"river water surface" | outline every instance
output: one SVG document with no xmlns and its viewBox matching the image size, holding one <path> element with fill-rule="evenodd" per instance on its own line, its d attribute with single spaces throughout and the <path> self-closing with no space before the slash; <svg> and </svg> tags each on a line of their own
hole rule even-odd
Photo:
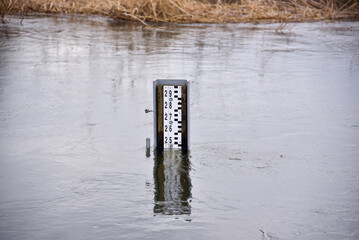
<svg viewBox="0 0 359 240">
<path fill-rule="evenodd" d="M 167 24 L 145 28 L 136 23 L 116 22 L 105 18 L 67 17 L 25 17 L 21 25 L 19 17 L 8 17 L 0 27 L 0 240 L 37 239 L 307 239 L 359 239 L 359 22 L 287 24 L 284 28 L 279 24 L 191 24 L 187 25 Z M 178 152 L 150 152 L 146 157 L 145 138 L 153 136 L 152 115 L 143 113 L 145 108 L 152 109 L 152 82 L 157 78 L 186 79 L 190 80 L 191 148 L 189 155 Z"/>
</svg>

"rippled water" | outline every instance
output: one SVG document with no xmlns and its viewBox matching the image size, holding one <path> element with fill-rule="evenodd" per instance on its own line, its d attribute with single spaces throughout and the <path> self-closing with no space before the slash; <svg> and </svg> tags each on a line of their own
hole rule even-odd
<svg viewBox="0 0 359 240">
<path fill-rule="evenodd" d="M 26 17 L 22 26 L 18 17 L 7 17 L 7 23 L 0 25 L 0 239 L 197 239 L 264 239 L 261 228 L 273 239 L 359 239 L 359 22 L 287 24 L 282 31 L 279 24 L 193 24 L 185 25 L 167 24 L 144 28 L 137 23 L 115 22 L 104 18 L 60 17 Z M 152 108 L 152 81 L 159 78 L 189 79 L 191 83 L 191 151 L 188 155 L 180 152 L 152 153 L 146 158 L 145 139 L 152 136 L 152 115 L 143 113 L 145 108 Z"/>
</svg>

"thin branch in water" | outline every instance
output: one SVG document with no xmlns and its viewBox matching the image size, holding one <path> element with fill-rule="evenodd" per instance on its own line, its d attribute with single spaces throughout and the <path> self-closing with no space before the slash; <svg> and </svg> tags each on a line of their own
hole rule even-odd
<svg viewBox="0 0 359 240">
<path fill-rule="evenodd" d="M 268 235 L 264 229 L 263 225 L 261 223 L 261 226 L 260 231 L 265 239 L 266 240 L 271 240 L 272 236 L 269 235 L 269 233 Z"/>
</svg>

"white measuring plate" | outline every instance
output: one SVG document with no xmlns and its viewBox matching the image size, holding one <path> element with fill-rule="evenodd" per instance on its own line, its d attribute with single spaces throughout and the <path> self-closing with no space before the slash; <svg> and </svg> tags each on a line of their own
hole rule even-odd
<svg viewBox="0 0 359 240">
<path fill-rule="evenodd" d="M 164 148 L 170 148 L 177 149 L 182 147 L 182 103 L 181 86 L 163 86 L 163 97 L 164 101 L 163 106 L 164 140 Z"/>
</svg>

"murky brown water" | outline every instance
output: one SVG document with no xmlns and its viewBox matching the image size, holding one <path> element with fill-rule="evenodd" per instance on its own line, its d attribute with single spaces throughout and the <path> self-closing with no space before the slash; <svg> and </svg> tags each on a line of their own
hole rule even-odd
<svg viewBox="0 0 359 240">
<path fill-rule="evenodd" d="M 6 24 L 0 25 L 0 239 L 197 239 L 262 239 L 261 226 L 274 239 L 359 239 L 359 22 L 289 24 L 281 31 L 276 31 L 280 24 L 160 25 L 148 30 L 135 23 L 117 23 L 103 18 L 65 17 L 26 18 L 21 26 L 17 17 L 9 17 Z M 152 114 L 144 114 L 144 108 L 152 108 L 152 81 L 158 78 L 187 79 L 191 81 L 191 155 L 176 153 L 153 154 L 146 158 L 145 137 L 152 137 Z"/>
</svg>

